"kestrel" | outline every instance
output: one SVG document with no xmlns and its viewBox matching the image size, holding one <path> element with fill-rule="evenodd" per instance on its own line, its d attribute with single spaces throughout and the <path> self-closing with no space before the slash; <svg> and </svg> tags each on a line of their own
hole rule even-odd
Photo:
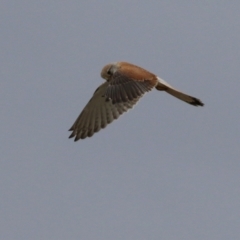
<svg viewBox="0 0 240 240">
<path fill-rule="evenodd" d="M 203 106 L 204 104 L 198 99 L 188 95 L 174 88 L 156 75 L 140 67 L 126 62 L 116 62 L 104 66 L 101 72 L 101 77 L 107 81 L 105 82 L 96 89 L 92 97 L 83 110 L 69 131 L 73 131 L 69 137 L 70 138 L 75 137 L 74 141 L 88 137 L 90 137 L 101 129 L 105 127 L 122 114 L 132 108 L 143 95 L 155 88 L 160 91 L 164 91 L 179 99 L 188 103 L 194 106 Z"/>
</svg>

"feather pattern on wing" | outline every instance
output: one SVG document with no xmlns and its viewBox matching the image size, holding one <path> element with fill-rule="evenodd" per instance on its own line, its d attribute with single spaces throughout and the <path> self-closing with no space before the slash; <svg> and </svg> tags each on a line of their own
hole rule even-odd
<svg viewBox="0 0 240 240">
<path fill-rule="evenodd" d="M 106 97 L 111 99 L 113 104 L 121 102 L 124 102 L 131 101 L 142 96 L 147 92 L 151 90 L 155 86 L 155 82 L 153 83 L 152 79 L 135 79 L 128 77 L 120 71 L 114 73 L 110 81 L 105 93 Z"/>
<path fill-rule="evenodd" d="M 75 137 L 75 141 L 86 138 L 86 137 L 90 137 L 101 129 L 104 128 L 114 120 L 118 118 L 122 114 L 130 109 L 136 104 L 140 97 L 138 97 L 128 102 L 120 102 L 113 104 L 111 99 L 109 100 L 106 98 L 105 93 L 109 83 L 105 82 L 94 92 L 93 96 L 87 104 L 69 131 L 73 131 L 72 132 L 69 138 Z"/>
</svg>

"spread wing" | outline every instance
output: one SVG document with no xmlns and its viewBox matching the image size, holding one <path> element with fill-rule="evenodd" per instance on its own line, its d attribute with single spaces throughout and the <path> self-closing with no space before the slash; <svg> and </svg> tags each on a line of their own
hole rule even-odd
<svg viewBox="0 0 240 240">
<path fill-rule="evenodd" d="M 114 120 L 118 118 L 122 114 L 132 108 L 141 97 L 137 96 L 128 101 L 118 102 L 113 104 L 112 100 L 105 95 L 106 92 L 109 86 L 109 82 L 105 82 L 97 88 L 92 97 L 83 110 L 69 131 L 73 131 L 72 132 L 69 138 L 75 137 L 74 141 L 88 137 L 90 137 L 101 129 L 104 128 Z"/>
<path fill-rule="evenodd" d="M 146 76 L 146 78 L 141 78 L 137 75 L 134 76 L 134 74 L 131 75 L 126 72 L 119 70 L 113 74 L 108 86 L 105 94 L 107 98 L 111 99 L 113 104 L 118 103 L 130 101 L 134 100 L 134 99 L 142 97 L 145 93 L 151 90 L 155 86 L 157 82 L 156 78 L 154 78 L 151 76 Z"/>
</svg>

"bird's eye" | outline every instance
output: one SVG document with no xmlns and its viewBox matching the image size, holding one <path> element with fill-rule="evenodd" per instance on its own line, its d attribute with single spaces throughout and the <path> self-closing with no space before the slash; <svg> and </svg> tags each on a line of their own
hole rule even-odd
<svg viewBox="0 0 240 240">
<path fill-rule="evenodd" d="M 111 75 L 111 68 L 110 68 L 107 70 L 107 74 L 110 75 Z"/>
</svg>

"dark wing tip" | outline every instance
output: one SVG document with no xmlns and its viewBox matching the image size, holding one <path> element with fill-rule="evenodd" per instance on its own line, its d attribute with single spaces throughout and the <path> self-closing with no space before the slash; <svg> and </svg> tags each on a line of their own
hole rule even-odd
<svg viewBox="0 0 240 240">
<path fill-rule="evenodd" d="M 71 135 L 69 136 L 69 139 L 74 138 L 74 142 L 78 141 L 79 139 L 85 139 L 83 137 L 76 135 L 76 133 L 72 132 Z M 75 138 L 74 138 L 75 137 Z"/>
<path fill-rule="evenodd" d="M 74 142 L 78 141 L 80 138 L 76 137 L 75 136 Z"/>
<path fill-rule="evenodd" d="M 80 134 L 74 131 L 73 131 L 69 137 L 69 139 L 74 138 L 74 142 L 79 141 L 77 140 L 88 138 L 86 137 L 90 137 L 95 133 L 93 132 L 94 133 L 91 132 L 87 134 L 84 133 Z"/>
<path fill-rule="evenodd" d="M 75 133 L 73 131 L 70 136 L 69 137 L 69 138 L 73 138 L 75 135 Z"/>
<path fill-rule="evenodd" d="M 74 140 L 75 142 L 80 139 L 79 135 L 78 137 L 75 131 L 74 131 L 75 130 L 71 128 L 69 131 L 72 131 L 72 132 L 69 137 L 69 139 L 76 137 L 75 138 Z"/>
<path fill-rule="evenodd" d="M 69 137 L 69 139 L 75 137 L 74 140 L 74 142 L 78 141 L 81 137 L 76 135 L 72 133 Z"/>
</svg>

